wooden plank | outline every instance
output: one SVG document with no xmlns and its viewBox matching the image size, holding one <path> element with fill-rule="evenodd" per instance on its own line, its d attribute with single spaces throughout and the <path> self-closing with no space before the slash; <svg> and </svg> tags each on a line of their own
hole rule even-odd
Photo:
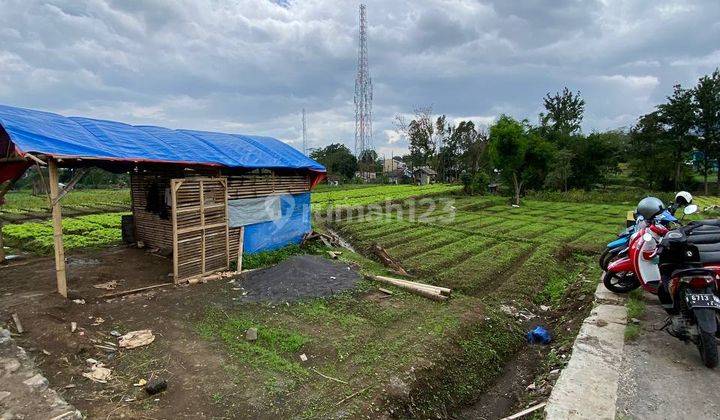
<svg viewBox="0 0 720 420">
<path fill-rule="evenodd" d="M 62 296 L 67 297 L 67 285 L 65 261 L 62 233 L 62 223 L 61 206 L 58 200 L 59 194 L 59 184 L 57 162 L 52 158 L 48 160 L 49 166 L 49 182 L 50 186 L 51 200 L 54 204 L 52 207 L 52 218 L 56 274 L 57 290 Z"/>
<path fill-rule="evenodd" d="M 242 272 L 242 262 L 243 258 L 244 242 L 244 226 L 241 226 L 240 228 L 238 244 L 238 250 L 237 269 L 237 273 Z"/>
<path fill-rule="evenodd" d="M 179 229 L 178 230 L 178 234 L 183 234 L 197 231 L 201 231 L 205 229 L 220 228 L 224 227 L 228 224 L 226 223 L 216 223 L 211 225 L 203 226 L 196 226 Z"/>
<path fill-rule="evenodd" d="M 165 283 L 161 284 L 153 285 L 122 291 L 101 295 L 100 298 L 106 299 L 115 298 L 144 291 L 153 289 L 173 285 L 170 283 Z"/>
<path fill-rule="evenodd" d="M 172 179 L 171 182 L 171 213 L 172 221 L 173 243 L 173 264 L 174 282 L 176 285 L 179 281 L 178 260 L 179 256 L 177 222 L 177 191 L 183 180 Z"/>
<path fill-rule="evenodd" d="M 229 269 L 230 265 L 230 245 L 229 224 L 228 220 L 229 220 L 228 196 L 227 179 L 223 179 L 223 183 L 225 191 L 224 192 L 224 196 L 225 216 L 226 225 L 225 229 L 226 249 L 227 263 L 226 264 Z"/>
<path fill-rule="evenodd" d="M 63 187 L 59 194 L 50 204 L 53 205 L 61 200 L 65 195 L 73 190 L 75 186 L 84 175 L 88 172 L 90 168 L 79 168 L 70 181 L 65 187 Z"/>
<path fill-rule="evenodd" d="M 202 231 L 201 236 L 201 271 L 204 272 L 206 271 L 206 239 L 205 216 L 205 210 L 204 206 L 205 198 L 204 181 L 200 179 L 199 183 L 200 187 L 200 222 Z"/>
</svg>

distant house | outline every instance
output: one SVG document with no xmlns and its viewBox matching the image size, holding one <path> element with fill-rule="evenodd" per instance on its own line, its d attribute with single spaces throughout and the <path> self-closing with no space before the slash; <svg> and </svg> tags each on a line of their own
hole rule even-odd
<svg viewBox="0 0 720 420">
<path fill-rule="evenodd" d="M 365 181 L 365 182 L 369 182 L 373 181 L 377 179 L 377 174 L 374 172 L 361 171 L 357 171 L 355 174 L 356 177 Z"/>
<path fill-rule="evenodd" d="M 383 159 L 383 167 L 382 172 L 385 174 L 390 174 L 395 172 L 400 169 L 408 168 L 406 164 L 397 158 L 393 158 L 391 159 Z"/>
<path fill-rule="evenodd" d="M 427 185 L 436 181 L 437 174 L 438 173 L 427 166 L 422 166 L 416 169 L 415 169 L 413 173 L 415 181 L 420 185 Z"/>
<path fill-rule="evenodd" d="M 394 184 L 409 183 L 414 179 L 412 171 L 406 166 L 396 169 L 393 171 L 384 174 L 387 176 L 389 182 Z"/>
</svg>

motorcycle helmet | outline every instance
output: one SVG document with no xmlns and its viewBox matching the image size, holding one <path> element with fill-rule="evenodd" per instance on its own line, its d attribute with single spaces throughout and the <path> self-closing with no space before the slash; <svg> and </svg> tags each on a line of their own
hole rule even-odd
<svg viewBox="0 0 720 420">
<path fill-rule="evenodd" d="M 650 221 L 656 216 L 661 213 L 665 210 L 665 206 L 663 202 L 659 199 L 655 197 L 646 197 L 639 202 L 637 208 L 636 213 L 642 216 L 646 220 Z"/>
<path fill-rule="evenodd" d="M 675 203 L 676 203 L 680 206 L 686 206 L 692 203 L 693 196 L 688 192 L 686 191 L 681 191 L 676 194 L 675 199 Z"/>
</svg>

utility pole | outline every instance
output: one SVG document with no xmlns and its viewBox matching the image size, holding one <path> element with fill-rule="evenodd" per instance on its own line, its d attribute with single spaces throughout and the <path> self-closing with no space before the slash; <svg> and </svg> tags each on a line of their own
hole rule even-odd
<svg viewBox="0 0 720 420">
<path fill-rule="evenodd" d="M 302 110 L 302 132 L 303 154 L 307 155 L 307 131 L 306 112 L 304 107 Z"/>
<path fill-rule="evenodd" d="M 361 4 L 359 10 L 360 14 L 359 19 L 360 28 L 359 33 L 358 66 L 355 81 L 355 92 L 354 96 L 355 112 L 355 153 L 358 158 L 364 151 L 372 149 L 372 103 L 373 95 L 372 82 L 369 71 L 367 47 L 367 31 L 366 6 Z"/>
</svg>

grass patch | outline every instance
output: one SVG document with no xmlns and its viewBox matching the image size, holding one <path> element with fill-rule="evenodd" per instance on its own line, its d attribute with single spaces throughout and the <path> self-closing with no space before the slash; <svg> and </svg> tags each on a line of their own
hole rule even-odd
<svg viewBox="0 0 720 420">
<path fill-rule="evenodd" d="M 88 248 L 99 248 L 121 242 L 121 216 L 128 213 L 106 213 L 63 219 L 63 242 L 66 250 Z M 47 254 L 51 253 L 54 245 L 52 224 L 49 220 L 45 222 L 28 222 L 20 224 L 13 224 L 2 226 L 4 237 L 9 246 L 39 254 Z"/>
<path fill-rule="evenodd" d="M 229 316 L 223 311 L 214 309 L 208 311 L 205 317 L 198 325 L 198 329 L 204 338 L 218 339 L 223 342 L 233 357 L 237 362 L 247 366 L 266 369 L 276 373 L 302 377 L 307 376 L 307 370 L 294 360 L 293 355 L 302 349 L 310 340 L 307 336 L 295 331 L 280 327 L 263 324 L 239 312 Z M 252 342 L 245 340 L 245 333 L 250 328 L 258 328 L 258 341 Z"/>
<path fill-rule="evenodd" d="M 645 310 L 644 291 L 640 288 L 634 290 L 629 294 L 629 298 L 626 304 L 628 312 L 628 318 L 634 318 L 638 319 L 644 314 Z"/>
<path fill-rule="evenodd" d="M 279 249 L 251 254 L 243 254 L 243 270 L 255 269 L 267 267 L 280 263 L 286 259 L 296 255 L 310 254 L 314 254 L 322 252 L 322 248 L 317 242 L 313 242 L 303 246 L 295 244 L 288 245 Z M 236 262 L 231 262 L 231 269 L 236 269 Z"/>
<path fill-rule="evenodd" d="M 628 316 L 628 323 L 626 326 L 624 334 L 626 341 L 631 341 L 637 339 L 641 332 L 641 329 L 639 323 L 633 322 L 633 319 L 639 319 L 645 312 L 645 308 L 644 293 L 642 289 L 638 288 L 629 293 L 628 299 L 626 305 Z"/>
<path fill-rule="evenodd" d="M 624 333 L 624 337 L 626 341 L 632 341 L 638 338 L 641 330 L 639 324 L 629 323 L 626 327 Z"/>
</svg>

